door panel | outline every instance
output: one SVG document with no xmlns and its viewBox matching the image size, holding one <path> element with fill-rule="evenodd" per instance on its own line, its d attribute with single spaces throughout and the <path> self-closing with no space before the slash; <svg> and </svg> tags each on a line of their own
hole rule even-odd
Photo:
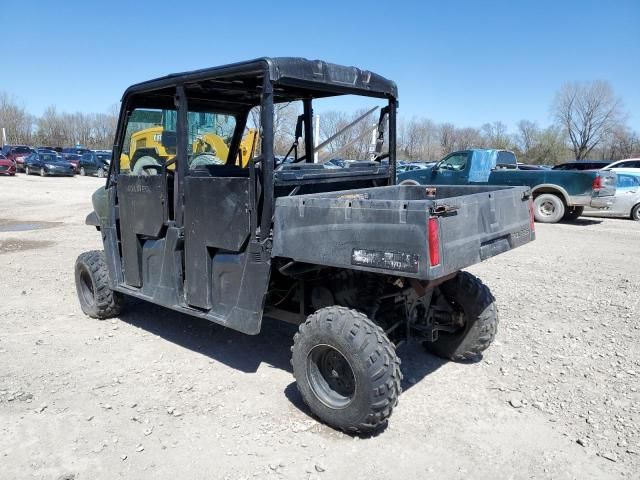
<svg viewBox="0 0 640 480">
<path fill-rule="evenodd" d="M 140 176 L 118 175 L 117 191 L 120 220 L 121 243 L 124 280 L 129 286 L 142 287 L 142 247 L 145 240 L 162 238 L 166 218 L 166 192 L 165 177 L 161 175 Z"/>
<path fill-rule="evenodd" d="M 215 279 L 213 273 L 213 257 L 220 251 L 239 253 L 244 249 L 250 230 L 249 193 L 250 179 L 240 177 L 211 177 L 189 176 L 185 180 L 185 217 L 184 221 L 185 239 L 185 291 L 187 303 L 193 306 L 208 309 L 212 308 L 212 283 Z"/>
</svg>

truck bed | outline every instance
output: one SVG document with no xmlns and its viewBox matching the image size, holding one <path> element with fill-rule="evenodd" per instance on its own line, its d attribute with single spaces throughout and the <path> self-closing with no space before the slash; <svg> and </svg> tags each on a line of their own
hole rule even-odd
<svg viewBox="0 0 640 480">
<path fill-rule="evenodd" d="M 529 242 L 535 238 L 530 207 L 531 191 L 525 187 L 476 186 L 445 186 L 431 187 L 406 185 L 321 193 L 276 198 L 272 256 L 288 258 L 300 262 L 361 270 L 429 280 L 439 278 Z"/>
</svg>

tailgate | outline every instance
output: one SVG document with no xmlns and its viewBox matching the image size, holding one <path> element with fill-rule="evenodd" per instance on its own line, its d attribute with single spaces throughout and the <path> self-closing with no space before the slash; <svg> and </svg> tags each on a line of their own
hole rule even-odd
<svg viewBox="0 0 640 480">
<path fill-rule="evenodd" d="M 289 258 L 301 262 L 425 279 L 433 279 L 441 277 L 528 242 L 535 238 L 532 229 L 529 188 L 523 187 L 466 186 L 395 186 L 277 198 L 275 209 L 272 256 Z"/>
<path fill-rule="evenodd" d="M 601 179 L 599 188 L 594 190 L 593 196 L 595 197 L 614 196 L 616 192 L 617 177 L 616 173 L 610 170 L 601 170 L 596 173 Z"/>
</svg>

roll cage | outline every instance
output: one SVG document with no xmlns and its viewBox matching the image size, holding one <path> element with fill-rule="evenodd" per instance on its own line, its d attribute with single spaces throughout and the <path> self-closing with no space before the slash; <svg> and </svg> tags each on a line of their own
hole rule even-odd
<svg viewBox="0 0 640 480">
<path fill-rule="evenodd" d="M 388 168 L 371 171 L 353 169 L 352 175 L 368 175 L 372 178 L 382 177 L 386 185 L 395 184 L 396 162 L 396 131 L 397 89 L 394 82 L 372 72 L 316 60 L 290 57 L 264 58 L 217 67 L 169 75 L 131 86 L 124 92 L 107 186 L 117 182 L 119 171 L 119 159 L 122 152 L 128 118 L 136 108 L 175 109 L 177 113 L 175 170 L 173 176 L 175 226 L 182 227 L 184 220 L 184 179 L 187 174 L 187 111 L 213 111 L 235 116 L 237 125 L 230 143 L 226 166 L 233 168 L 250 110 L 260 106 L 260 153 L 249 162 L 250 177 L 259 179 L 260 187 L 253 192 L 251 209 L 256 212 L 261 204 L 259 222 L 253 222 L 251 233 L 263 241 L 268 238 L 272 220 L 274 200 L 274 104 L 285 102 L 302 101 L 303 107 L 302 122 L 305 140 L 303 162 L 312 163 L 314 150 L 312 123 L 314 99 L 345 95 L 355 95 L 387 99 L 388 105 L 382 109 L 388 120 Z M 328 175 L 319 176 L 317 171 L 309 171 L 307 183 L 327 180 Z"/>
</svg>

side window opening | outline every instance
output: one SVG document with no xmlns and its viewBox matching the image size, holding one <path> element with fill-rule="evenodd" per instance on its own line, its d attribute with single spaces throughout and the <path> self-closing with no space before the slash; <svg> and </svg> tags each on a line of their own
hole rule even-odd
<svg viewBox="0 0 640 480">
<path fill-rule="evenodd" d="M 176 156 L 175 148 L 176 110 L 169 110 L 140 108 L 132 111 L 128 121 L 120 159 L 120 173 L 132 175 L 151 175 L 159 173 L 161 166 Z"/>
</svg>

